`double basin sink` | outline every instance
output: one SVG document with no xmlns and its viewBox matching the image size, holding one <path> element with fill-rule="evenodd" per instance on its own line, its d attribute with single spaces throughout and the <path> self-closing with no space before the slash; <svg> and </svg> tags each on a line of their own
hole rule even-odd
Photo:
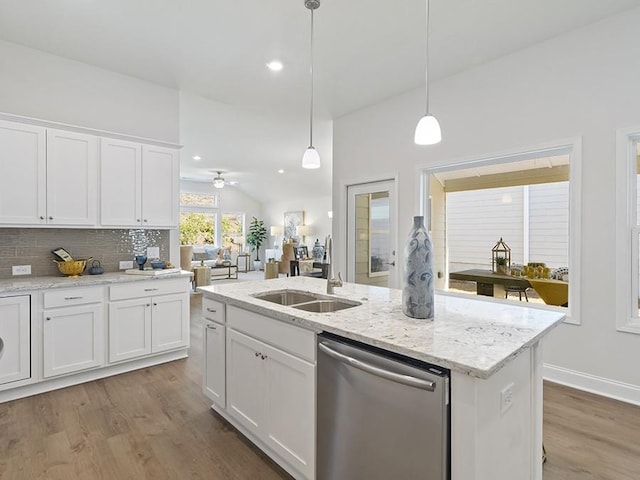
<svg viewBox="0 0 640 480">
<path fill-rule="evenodd" d="M 317 313 L 328 313 L 350 308 L 361 305 L 360 302 L 353 301 L 326 296 L 309 292 L 294 290 L 286 290 L 275 292 L 266 292 L 253 295 L 256 298 L 281 305 L 290 307 L 300 310 Z"/>
</svg>

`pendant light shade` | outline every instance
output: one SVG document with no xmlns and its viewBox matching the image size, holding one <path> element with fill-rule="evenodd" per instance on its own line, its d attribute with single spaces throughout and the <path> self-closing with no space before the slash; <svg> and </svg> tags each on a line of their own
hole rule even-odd
<svg viewBox="0 0 640 480">
<path fill-rule="evenodd" d="M 441 140 L 441 130 L 439 122 L 434 116 L 427 114 L 420 119 L 416 127 L 414 140 L 417 145 L 431 145 L 439 143 Z"/>
<path fill-rule="evenodd" d="M 308 169 L 315 169 L 320 168 L 320 157 L 316 149 L 311 145 L 305 152 L 303 156 L 302 163 L 302 167 Z"/>
<path fill-rule="evenodd" d="M 440 125 L 437 119 L 433 115 L 429 113 L 429 0 L 426 0 L 426 34 L 425 57 L 425 82 L 426 104 L 425 115 L 419 121 L 415 129 L 414 142 L 419 145 L 431 145 L 439 143 L 442 138 Z"/>
<path fill-rule="evenodd" d="M 314 20 L 314 10 L 320 7 L 320 0 L 304 0 L 305 7 L 310 10 L 311 14 L 310 43 L 310 75 L 311 83 L 310 87 L 311 92 L 310 97 L 310 139 L 309 146 L 305 152 L 302 159 L 302 167 L 306 169 L 315 169 L 320 168 L 320 158 L 319 154 L 313 145 L 313 118 L 314 98 L 313 53 Z"/>
</svg>

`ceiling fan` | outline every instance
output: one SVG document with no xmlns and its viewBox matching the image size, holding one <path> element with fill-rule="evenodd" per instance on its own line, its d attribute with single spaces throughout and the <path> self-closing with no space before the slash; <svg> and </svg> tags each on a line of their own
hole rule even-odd
<svg viewBox="0 0 640 480">
<path fill-rule="evenodd" d="M 214 177 L 212 181 L 214 188 L 218 189 L 222 189 L 226 185 L 234 186 L 234 185 L 238 184 L 238 182 L 234 180 L 227 181 L 222 175 L 223 171 L 221 171 L 213 170 L 216 172 L 216 176 Z M 224 172 L 225 174 L 229 172 Z"/>
</svg>

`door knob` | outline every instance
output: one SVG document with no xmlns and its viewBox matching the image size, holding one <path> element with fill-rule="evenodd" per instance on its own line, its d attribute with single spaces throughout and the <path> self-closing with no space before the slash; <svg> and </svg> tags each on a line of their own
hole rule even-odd
<svg viewBox="0 0 640 480">
<path fill-rule="evenodd" d="M 391 262 L 385 262 L 385 264 L 393 266 L 397 265 L 396 264 L 395 260 Z"/>
</svg>

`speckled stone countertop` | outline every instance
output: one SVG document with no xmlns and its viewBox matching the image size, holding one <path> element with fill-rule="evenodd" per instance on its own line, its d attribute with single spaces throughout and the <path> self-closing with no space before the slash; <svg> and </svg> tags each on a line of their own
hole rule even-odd
<svg viewBox="0 0 640 480">
<path fill-rule="evenodd" d="M 20 279 L 14 279 L 0 280 L 0 294 L 59 288 L 66 288 L 82 286 L 104 285 L 108 284 L 155 280 L 172 278 L 189 277 L 193 275 L 191 272 L 181 271 L 182 272 L 172 273 L 154 276 L 125 274 L 120 272 L 106 273 L 99 275 L 90 275 L 86 274 L 76 277 L 53 276 L 33 277 L 20 277 Z"/>
<path fill-rule="evenodd" d="M 565 314 L 549 310 L 529 308 L 503 301 L 440 293 L 436 294 L 436 313 L 433 321 L 409 318 L 402 313 L 400 290 L 346 283 L 335 291 L 335 297 L 361 302 L 362 305 L 331 313 L 312 313 L 254 298 L 254 294 L 290 289 L 325 294 L 326 280 L 300 276 L 294 277 L 202 287 L 197 288 L 208 297 L 283 321 L 308 328 L 316 332 L 326 331 L 479 378 L 486 379 L 526 348 L 535 344 L 564 319 Z"/>
</svg>

